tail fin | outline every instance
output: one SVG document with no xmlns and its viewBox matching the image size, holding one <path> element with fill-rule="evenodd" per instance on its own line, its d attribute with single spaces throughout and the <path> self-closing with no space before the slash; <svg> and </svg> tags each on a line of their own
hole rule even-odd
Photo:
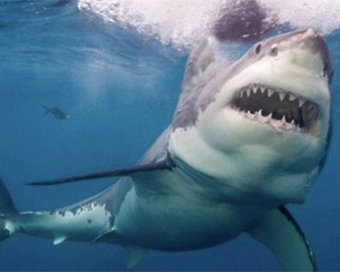
<svg viewBox="0 0 340 272">
<path fill-rule="evenodd" d="M 5 239 L 10 236 L 10 232 L 5 227 L 5 220 L 4 215 L 7 214 L 13 214 L 18 213 L 18 212 L 7 189 L 0 177 L 0 241 L 4 240 Z"/>
<path fill-rule="evenodd" d="M 44 116 L 48 115 L 48 114 L 50 111 L 51 110 L 47 107 L 43 105 L 41 106 L 46 110 Z"/>
</svg>

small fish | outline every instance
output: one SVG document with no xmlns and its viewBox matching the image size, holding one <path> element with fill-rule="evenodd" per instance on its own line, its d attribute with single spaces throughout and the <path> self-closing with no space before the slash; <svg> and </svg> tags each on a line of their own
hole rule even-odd
<svg viewBox="0 0 340 272">
<path fill-rule="evenodd" d="M 66 112 L 61 109 L 57 107 L 55 107 L 49 108 L 43 105 L 41 106 L 46 110 L 45 115 L 45 116 L 49 114 L 50 112 L 56 119 L 63 120 L 68 119 L 71 117 Z"/>
</svg>

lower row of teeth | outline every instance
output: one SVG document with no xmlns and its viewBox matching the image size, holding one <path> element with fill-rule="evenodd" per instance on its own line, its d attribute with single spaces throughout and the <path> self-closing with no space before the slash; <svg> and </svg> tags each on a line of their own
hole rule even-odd
<svg viewBox="0 0 340 272">
<path fill-rule="evenodd" d="M 252 113 L 248 110 L 249 111 L 243 111 L 239 110 L 240 114 L 244 116 L 245 118 L 256 121 L 262 124 L 266 124 L 271 126 L 276 129 L 283 129 L 289 131 L 303 132 L 307 129 L 302 128 L 295 124 L 294 119 L 290 122 L 287 121 L 285 116 L 283 116 L 281 120 L 277 120 L 272 118 L 272 113 L 267 116 L 263 116 L 262 111 L 262 110 Z"/>
</svg>

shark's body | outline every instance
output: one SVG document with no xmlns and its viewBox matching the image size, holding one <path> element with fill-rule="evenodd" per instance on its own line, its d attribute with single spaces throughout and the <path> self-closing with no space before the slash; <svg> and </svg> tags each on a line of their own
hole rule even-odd
<svg viewBox="0 0 340 272">
<path fill-rule="evenodd" d="M 90 242 L 99 241 L 121 244 L 130 250 L 129 267 L 136 265 L 144 256 L 148 249 L 167 251 L 178 251 L 204 248 L 229 241 L 246 231 L 266 245 L 275 253 L 285 270 L 316 270 L 315 260 L 303 233 L 283 205 L 303 202 L 311 186 L 324 164 L 330 140 L 330 84 L 332 72 L 327 46 L 321 37 L 312 30 L 289 33 L 269 39 L 255 45 L 241 59 L 231 62 L 221 57 L 220 41 L 212 36 L 204 41 L 191 53 L 187 65 L 182 94 L 172 123 L 147 152 L 135 168 L 86 174 L 45 183 L 60 183 L 86 179 L 119 175 L 124 176 L 102 193 L 75 205 L 54 211 L 17 213 L 4 188 L 0 224 L 3 239 L 18 231 L 26 233 L 51 238 L 58 244 L 66 240 L 73 240 Z"/>
</svg>

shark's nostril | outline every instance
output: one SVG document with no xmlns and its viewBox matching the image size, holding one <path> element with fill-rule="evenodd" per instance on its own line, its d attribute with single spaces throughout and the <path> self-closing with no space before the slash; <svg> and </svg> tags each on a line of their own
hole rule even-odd
<svg viewBox="0 0 340 272">
<path fill-rule="evenodd" d="M 277 56 L 278 54 L 278 46 L 279 45 L 276 44 L 272 45 L 272 46 L 269 52 L 269 55 L 273 56 Z"/>
</svg>

